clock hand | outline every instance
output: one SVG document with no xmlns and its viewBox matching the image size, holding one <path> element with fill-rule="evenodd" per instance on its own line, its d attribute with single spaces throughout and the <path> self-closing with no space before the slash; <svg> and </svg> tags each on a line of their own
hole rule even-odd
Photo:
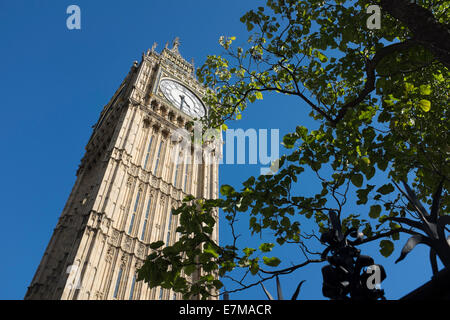
<svg viewBox="0 0 450 320">
<path fill-rule="evenodd" d="M 183 105 L 186 105 L 187 106 L 187 110 L 191 110 L 192 109 L 190 105 L 186 102 L 185 97 L 184 95 L 179 95 L 180 97 L 181 102 L 180 109 L 182 112 L 183 110 Z"/>
<path fill-rule="evenodd" d="M 185 102 L 185 96 L 183 95 L 179 95 L 181 100 L 180 110 L 183 110 L 183 105 Z"/>
</svg>

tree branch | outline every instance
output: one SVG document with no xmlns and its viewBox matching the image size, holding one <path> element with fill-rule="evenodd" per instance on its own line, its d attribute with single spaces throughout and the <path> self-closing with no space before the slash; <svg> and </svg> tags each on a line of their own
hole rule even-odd
<svg viewBox="0 0 450 320">
<path fill-rule="evenodd" d="M 393 17 L 397 19 L 405 25 L 410 30 L 413 35 L 413 40 L 432 52 L 436 59 L 440 61 L 445 66 L 450 70 L 450 30 L 446 25 L 437 21 L 431 11 L 415 3 L 405 0 L 381 0 L 380 2 L 382 9 L 388 12 Z"/>
<path fill-rule="evenodd" d="M 347 103 L 342 106 L 334 120 L 332 121 L 332 125 L 336 126 L 338 122 L 342 120 L 349 109 L 356 107 L 359 104 L 375 89 L 375 81 L 376 79 L 375 70 L 378 64 L 382 59 L 395 52 L 403 50 L 411 47 L 417 44 L 416 43 L 407 39 L 406 41 L 399 43 L 392 44 L 382 48 L 377 51 L 372 59 L 366 62 L 366 71 L 367 79 L 365 85 L 363 89 L 355 99 Z"/>
<path fill-rule="evenodd" d="M 352 241 L 352 244 L 357 245 L 358 245 L 370 242 L 377 240 L 381 238 L 388 237 L 390 236 L 401 232 L 406 233 L 413 235 L 420 235 L 420 233 L 407 229 L 402 228 L 398 228 L 398 229 L 388 231 L 388 232 L 378 234 L 378 235 L 372 237 L 366 238 L 362 240 L 355 242 L 357 241 Z"/>
</svg>

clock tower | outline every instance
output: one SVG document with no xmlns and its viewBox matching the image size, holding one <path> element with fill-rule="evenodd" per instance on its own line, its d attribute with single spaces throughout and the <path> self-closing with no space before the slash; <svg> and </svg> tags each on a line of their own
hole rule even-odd
<svg viewBox="0 0 450 320">
<path fill-rule="evenodd" d="M 193 132 L 192 120 L 207 116 L 208 111 L 201 98 L 207 90 L 195 79 L 193 64 L 183 59 L 178 50 L 180 41 L 176 37 L 171 48 L 167 45 L 160 53 L 156 52 L 156 43 L 143 55 L 140 62 L 135 62 L 128 74 L 101 113 L 86 148 L 86 152 L 77 171 L 77 179 L 26 295 L 25 299 L 145 300 L 150 299 L 181 299 L 181 295 L 167 289 L 157 288 L 150 289 L 146 283 L 137 281 L 136 271 L 141 267 L 147 255 L 151 253 L 149 243 L 160 240 L 168 244 L 176 242 L 177 234 L 178 216 L 172 216 L 171 211 L 181 205 L 184 196 L 192 195 L 198 198 L 218 198 L 218 157 L 221 152 L 220 140 L 204 142 L 209 148 L 198 148 L 191 146 L 189 137 L 176 135 L 181 130 Z M 213 240 L 218 242 L 218 229 L 213 233 Z M 202 270 L 198 270 L 192 277 L 198 277 Z"/>
</svg>

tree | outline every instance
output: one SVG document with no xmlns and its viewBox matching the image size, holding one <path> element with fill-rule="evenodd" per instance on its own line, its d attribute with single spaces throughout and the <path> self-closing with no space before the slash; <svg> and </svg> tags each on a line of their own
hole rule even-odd
<svg viewBox="0 0 450 320">
<path fill-rule="evenodd" d="M 300 108 L 308 107 L 319 128 L 310 131 L 299 121 L 296 131 L 283 137 L 283 145 L 292 152 L 279 158 L 279 170 L 274 174 L 248 178 L 239 191 L 225 184 L 220 188 L 222 199 L 195 199 L 189 196 L 174 213 L 180 216 L 179 241 L 162 249 L 163 242 L 152 243 L 152 252 L 139 272 L 139 279 L 148 282 L 151 287 L 160 286 L 182 292 L 186 298 L 198 295 L 204 298 L 216 294 L 223 284 L 217 276 L 226 277 L 236 268 L 244 268 L 247 273 L 259 277 L 249 283 L 234 278 L 240 290 L 296 270 L 308 264 L 325 262 L 323 254 L 308 251 L 309 241 L 319 241 L 319 236 L 301 233 L 301 219 L 314 219 L 321 235 L 331 229 L 330 212 L 336 212 L 344 233 L 352 228 L 360 230 L 362 234 L 356 245 L 380 240 L 380 251 L 386 257 L 390 256 L 401 232 L 412 236 L 403 249 L 401 259 L 419 242 L 430 245 L 432 256 L 438 256 L 446 267 L 450 267 L 449 246 L 441 242 L 449 222 L 449 124 L 448 117 L 449 93 L 450 39 L 448 1 L 421 1 L 391 0 L 319 1 L 267 0 L 266 6 L 247 12 L 241 19 L 251 33 L 246 44 L 235 47 L 236 37 L 221 37 L 220 44 L 225 50 L 224 56 L 210 55 L 196 74 L 210 90 L 205 100 L 211 110 L 208 118 L 202 120 L 207 127 L 227 129 L 225 122 L 240 119 L 246 108 L 266 94 L 298 96 Z M 238 247 L 238 238 L 233 227 L 237 218 L 248 218 L 250 232 L 255 236 L 266 230 L 272 230 L 274 242 L 262 242 L 258 248 Z M 264 256 L 261 260 L 255 253 L 268 254 L 275 246 L 300 246 L 307 260 L 294 266 L 283 267 L 280 258 Z M 234 243 L 218 245 L 209 239 L 215 223 L 211 213 L 216 207 L 221 208 L 230 225 Z M 308 171 L 314 172 L 322 190 L 313 196 L 291 194 L 292 186 Z M 368 5 L 380 5 L 382 17 L 381 29 L 366 29 Z M 345 209 L 350 193 L 356 196 L 361 213 L 349 214 Z M 425 240 L 426 235 L 440 233 L 440 250 L 434 250 L 432 239 Z M 202 267 L 202 276 L 194 279 L 188 278 L 198 267 Z M 431 206 L 429 215 L 420 202 Z M 438 270 L 432 258 L 433 272 Z"/>
</svg>

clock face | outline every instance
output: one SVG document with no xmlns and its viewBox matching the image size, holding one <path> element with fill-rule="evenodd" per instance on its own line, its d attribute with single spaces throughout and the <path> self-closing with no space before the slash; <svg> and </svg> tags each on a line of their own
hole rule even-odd
<svg viewBox="0 0 450 320">
<path fill-rule="evenodd" d="M 197 96 L 191 91 L 187 88 L 181 84 L 175 81 L 168 79 L 163 79 L 160 83 L 160 88 L 165 97 L 177 108 L 191 116 L 197 118 L 202 118 L 205 114 L 205 109 L 203 104 Z"/>
</svg>

